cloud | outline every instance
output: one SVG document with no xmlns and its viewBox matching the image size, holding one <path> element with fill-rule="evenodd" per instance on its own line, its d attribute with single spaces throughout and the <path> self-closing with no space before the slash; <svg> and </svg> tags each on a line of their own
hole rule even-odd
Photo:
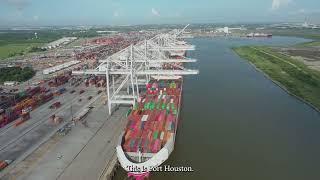
<svg viewBox="0 0 320 180">
<path fill-rule="evenodd" d="M 17 9 L 18 10 L 22 11 L 25 7 L 29 6 L 30 4 L 29 0 L 0 0 L 0 2 L 3 2 Z"/>
<path fill-rule="evenodd" d="M 154 8 L 152 8 L 151 11 L 154 16 L 160 16 L 160 13 Z"/>
<path fill-rule="evenodd" d="M 271 9 L 274 10 L 276 10 L 280 8 L 281 7 L 286 6 L 292 2 L 292 0 L 272 0 L 272 5 Z"/>
</svg>

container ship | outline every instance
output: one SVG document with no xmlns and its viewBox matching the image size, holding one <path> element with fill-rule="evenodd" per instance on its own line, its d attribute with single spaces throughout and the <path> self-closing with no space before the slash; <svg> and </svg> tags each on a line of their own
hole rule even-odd
<svg viewBox="0 0 320 180">
<path fill-rule="evenodd" d="M 139 180 L 149 177 L 149 173 L 155 168 L 159 166 L 168 159 L 174 148 L 175 141 L 178 123 L 182 97 L 183 84 L 183 80 L 182 76 L 160 76 L 162 77 L 157 77 L 146 84 L 146 91 L 139 96 L 137 104 L 127 112 L 127 124 L 125 130 L 120 138 L 116 149 L 119 162 L 128 173 L 128 177 Z M 173 58 L 179 58 L 180 55 L 184 55 L 186 53 L 179 51 L 171 53 Z"/>
<path fill-rule="evenodd" d="M 260 37 L 264 37 L 271 38 L 272 36 L 272 34 L 258 33 L 251 33 L 247 34 L 248 39 L 249 38 Z"/>
<path fill-rule="evenodd" d="M 133 44 L 101 61 L 99 66 L 93 70 L 71 71 L 75 75 L 100 75 L 106 77 L 106 88 L 108 108 L 109 115 L 111 115 L 115 105 L 125 104 L 131 106 L 127 114 L 127 124 L 119 139 L 116 149 L 118 160 L 123 168 L 128 172 L 128 177 L 139 180 L 149 177 L 149 173 L 153 171 L 168 159 L 174 148 L 179 119 L 181 105 L 183 86 L 183 76 L 188 75 L 196 75 L 200 71 L 185 68 L 183 63 L 190 63 L 198 61 L 186 57 L 186 52 L 195 50 L 195 46 L 191 45 L 184 41 L 183 34 L 188 25 L 181 30 L 176 29 L 166 33 L 162 33 L 155 36 L 150 39 Z M 141 89 L 142 82 L 145 88 Z"/>
</svg>

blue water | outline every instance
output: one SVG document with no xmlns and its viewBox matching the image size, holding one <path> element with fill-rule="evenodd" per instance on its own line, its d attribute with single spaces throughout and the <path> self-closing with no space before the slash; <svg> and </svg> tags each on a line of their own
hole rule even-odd
<svg viewBox="0 0 320 180">
<path fill-rule="evenodd" d="M 257 39 L 253 40 L 245 39 L 211 38 L 197 38 L 189 41 L 197 46 L 197 50 L 190 53 L 190 57 L 198 59 L 198 63 L 190 66 L 200 69 L 200 74 L 196 76 L 189 76 L 185 78 L 183 104 L 175 149 L 165 164 L 173 166 L 191 166 L 194 172 L 169 172 L 153 173 L 152 179 L 179 179 L 184 180 L 188 179 L 243 180 L 310 180 L 320 179 L 320 172 L 318 163 L 320 162 L 320 114 L 305 104 L 289 95 L 258 72 L 244 60 L 237 56 L 229 47 L 244 45 L 269 45 L 282 46 L 309 41 L 304 39 L 289 37 L 274 37 L 270 39 Z M 125 173 L 121 170 L 117 176 L 123 178 Z"/>
</svg>

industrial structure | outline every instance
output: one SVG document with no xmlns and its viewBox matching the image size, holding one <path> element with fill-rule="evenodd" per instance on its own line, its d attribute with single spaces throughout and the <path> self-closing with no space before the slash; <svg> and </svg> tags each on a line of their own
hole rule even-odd
<svg viewBox="0 0 320 180">
<path fill-rule="evenodd" d="M 64 37 L 62 38 L 57 40 L 50 43 L 43 47 L 41 48 L 46 49 L 50 49 L 60 47 L 61 45 L 65 45 L 68 44 L 77 39 L 77 37 Z"/>
<path fill-rule="evenodd" d="M 60 64 L 56 66 L 48 68 L 43 70 L 43 74 L 45 74 L 45 75 L 53 73 L 61 70 L 72 66 L 80 63 L 80 61 L 74 60 L 73 61 L 65 62 L 67 63 Z"/>
<path fill-rule="evenodd" d="M 145 85 L 152 77 L 156 79 L 161 76 L 164 76 L 174 78 L 178 76 L 187 75 L 198 74 L 198 70 L 190 70 L 178 64 L 182 63 L 195 62 L 197 60 L 184 57 L 178 59 L 169 57 L 172 55 L 190 50 L 194 50 L 195 46 L 186 44 L 182 41 L 179 41 L 179 38 L 184 37 L 183 33 L 187 26 L 181 30 L 174 30 L 167 33 L 160 34 L 148 40 L 142 41 L 128 47 L 108 57 L 107 59 L 98 61 L 101 63 L 96 69 L 92 70 L 73 71 L 73 75 L 101 75 L 105 76 L 107 85 L 106 87 L 108 102 L 109 114 L 111 114 L 112 104 L 126 104 L 135 105 L 136 102 L 139 96 L 139 85 Z M 164 68 L 164 64 L 174 68 L 170 69 Z M 119 83 L 115 83 L 116 80 Z"/>
<path fill-rule="evenodd" d="M 126 104 L 132 106 L 127 113 L 128 119 L 127 128 L 120 137 L 117 147 L 117 158 L 121 165 L 128 173 L 128 177 L 132 177 L 139 180 L 149 176 L 149 172 L 154 168 L 159 166 L 168 159 L 174 148 L 181 104 L 183 80 L 182 76 L 187 75 L 199 74 L 198 70 L 185 69 L 184 63 L 196 62 L 195 59 L 186 58 L 186 51 L 194 50 L 195 46 L 187 44 L 185 41 L 179 39 L 183 37 L 183 33 L 187 26 L 181 30 L 174 30 L 170 32 L 157 35 L 151 39 L 142 41 L 128 47 L 116 53 L 104 60 L 100 60 L 100 64 L 96 69 L 92 70 L 73 71 L 72 73 L 76 75 L 86 74 L 93 75 L 101 75 L 106 77 L 106 85 L 107 99 L 109 114 L 112 114 L 112 108 L 114 104 Z M 143 85 L 148 89 L 141 91 L 139 85 Z M 140 169 L 137 171 L 130 168 L 130 167 Z M 171 103 L 166 103 L 169 99 Z M 157 104 L 157 109 L 154 105 Z"/>
<path fill-rule="evenodd" d="M 0 163 L 6 165 L 1 168 L 0 179 L 5 176 L 16 176 L 14 171 L 21 169 L 15 165 L 25 162 L 22 158 L 38 152 L 34 151 L 45 142 L 54 139 L 56 133 L 63 136 L 72 128 L 74 132 L 83 133 L 80 128 L 97 129 L 89 125 L 93 123 L 92 116 L 97 117 L 97 121 L 107 116 L 115 122 L 113 126 L 104 127 L 103 131 L 108 138 L 123 136 L 122 131 L 126 120 L 124 117 L 128 107 L 121 107 L 112 114 L 111 109 L 116 105 L 123 104 L 135 107 L 141 105 L 141 96 L 144 96 L 146 84 L 154 81 L 169 82 L 173 87 L 176 81 L 177 93 L 182 84 L 177 82 L 184 75 L 198 74 L 198 70 L 186 69 L 183 63 L 196 62 L 195 59 L 186 58 L 186 51 L 195 49 L 195 46 L 189 45 L 181 39 L 192 37 L 189 33 L 184 33 L 185 29 L 159 34 L 164 31 L 132 32 L 109 36 L 77 40 L 80 46 L 58 48 L 33 54 L 23 60 L 15 60 L 15 66 L 25 66 L 30 65 L 39 72 L 30 80 L 17 85 L 13 82 L 7 82 L 2 91 L 0 117 L 1 138 L 0 155 Z M 118 138 L 113 138 L 106 151 L 115 153 Z M 77 149 L 72 146 L 67 147 L 62 146 L 71 153 L 64 158 L 72 158 Z M 163 133 L 159 133 L 158 146 L 161 138 L 169 140 L 173 147 L 174 141 Z M 55 161 L 48 161 L 44 159 L 50 156 L 51 151 L 40 157 L 48 163 L 55 163 Z M 105 113 L 105 107 L 101 108 L 104 104 L 103 102 L 107 102 L 110 116 Z M 175 115 L 179 114 L 180 105 L 175 104 Z M 76 77 L 71 74 L 71 69 L 74 75 L 91 75 L 83 77 Z M 170 123 L 170 133 L 174 133 L 175 129 Z M 66 164 L 55 164 L 62 170 Z M 114 156 L 109 156 L 105 161 L 113 161 Z M 89 112 L 91 108 L 95 108 L 95 115 Z M 181 102 L 177 96 L 173 103 Z M 30 170 L 25 176 L 37 171 Z M 80 122 L 84 126 L 74 126 Z M 60 149 L 60 144 L 52 148 Z M 116 129 L 116 132 L 111 133 L 110 129 Z M 88 114 L 90 122 L 85 121 Z M 78 134 L 71 138 L 79 138 Z M 146 115 L 142 121 L 147 121 Z M 52 171 L 52 176 L 58 175 Z M 173 97 L 168 94 L 167 99 Z M 163 93 L 171 92 L 169 89 Z M 95 145 L 95 150 L 100 151 Z M 104 167 L 100 166 L 95 171 Z M 17 151 L 11 151 L 13 147 Z M 36 174 L 42 177 L 42 173 Z M 43 165 L 36 168 L 43 168 Z M 98 101 L 102 102 L 94 105 Z M 102 93 L 104 89 L 106 93 Z"/>
</svg>

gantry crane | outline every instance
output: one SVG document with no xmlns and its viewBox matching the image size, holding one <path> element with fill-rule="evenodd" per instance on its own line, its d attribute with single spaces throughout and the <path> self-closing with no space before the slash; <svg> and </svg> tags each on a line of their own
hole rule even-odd
<svg viewBox="0 0 320 180">
<path fill-rule="evenodd" d="M 184 75 L 188 75 L 199 74 L 198 70 L 187 69 L 178 64 L 196 62 L 196 60 L 188 58 L 183 55 L 185 51 L 195 50 L 195 46 L 188 44 L 180 39 L 181 38 L 187 26 L 181 30 L 174 30 L 167 33 L 159 34 L 152 38 L 151 39 L 142 41 L 128 47 L 114 54 L 103 60 L 98 61 L 101 63 L 97 68 L 92 70 L 75 71 L 71 72 L 75 75 L 102 75 L 106 77 L 106 89 L 109 114 L 111 114 L 112 104 L 129 104 L 134 106 L 139 96 L 139 85 L 144 84 L 149 82 L 151 78 L 158 79 L 164 78 L 169 79 L 174 79 Z M 179 58 L 172 58 L 172 55 L 180 54 Z M 169 65 L 174 68 L 164 68 L 164 64 Z"/>
</svg>

